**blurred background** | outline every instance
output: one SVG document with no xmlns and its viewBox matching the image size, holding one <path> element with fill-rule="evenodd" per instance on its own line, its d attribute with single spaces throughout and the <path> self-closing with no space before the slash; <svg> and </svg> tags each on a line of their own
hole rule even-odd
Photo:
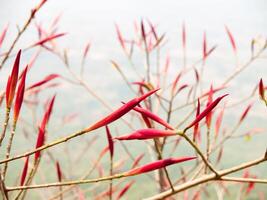
<svg viewBox="0 0 267 200">
<path fill-rule="evenodd" d="M 175 73 L 181 69 L 183 64 L 182 53 L 182 42 L 181 35 L 183 22 L 187 32 L 187 65 L 191 65 L 201 58 L 202 54 L 203 33 L 206 32 L 208 46 L 218 45 L 216 50 L 208 60 L 203 79 L 208 89 L 211 82 L 218 86 L 235 70 L 236 64 L 243 65 L 249 60 L 251 53 L 251 42 L 253 38 L 263 39 L 267 37 L 267 0 L 205 0 L 197 1 L 189 0 L 185 1 L 169 0 L 137 0 L 133 1 L 127 0 L 99 1 L 83 0 L 48 0 L 42 9 L 38 12 L 34 21 L 14 49 L 24 48 L 38 40 L 37 23 L 48 29 L 54 19 L 59 17 L 57 32 L 67 34 L 63 37 L 56 40 L 58 47 L 67 51 L 71 70 L 78 74 L 80 69 L 84 49 L 87 43 L 90 42 L 90 49 L 86 60 L 83 78 L 94 92 L 99 96 L 113 109 L 119 106 L 121 101 L 125 101 L 135 96 L 123 81 L 121 77 L 112 66 L 110 61 L 115 60 L 122 67 L 130 82 L 140 81 L 135 75 L 118 42 L 115 26 L 117 24 L 125 38 L 132 38 L 135 32 L 134 24 L 140 24 L 141 20 L 152 22 L 161 34 L 166 33 L 166 43 L 162 49 L 162 67 L 168 54 L 170 58 L 169 76 L 171 80 L 175 77 Z M 39 100 L 44 103 L 50 95 L 57 93 L 57 97 L 54 111 L 49 129 L 49 140 L 67 135 L 73 131 L 82 129 L 109 112 L 96 98 L 86 92 L 84 88 L 62 81 L 60 87 L 43 92 L 40 96 Z M 39 3 L 39 0 L 0 0 L 0 32 L 8 23 L 9 27 L 5 41 L 0 50 L 0 54 L 6 51 L 16 34 L 17 26 L 21 27 L 29 15 L 30 10 Z M 229 96 L 229 103 L 234 103 L 248 96 L 261 78 L 267 82 L 266 55 L 254 62 L 230 83 Z M 267 134 L 260 134 L 248 139 L 240 138 L 227 143 L 224 153 L 225 162 L 222 167 L 231 166 L 242 161 L 251 159 L 262 154 L 266 148 Z M 249 103 L 254 102 L 253 108 L 239 132 L 243 132 L 253 128 L 259 128 L 266 132 L 266 112 L 262 112 L 263 106 L 256 97 L 251 100 L 243 102 L 239 106 L 229 109 L 224 120 L 225 127 L 232 127 L 237 119 Z M 56 73 L 66 77 L 72 76 L 59 58 L 44 49 L 40 54 L 28 76 L 27 84 L 33 83 L 43 78 L 47 74 Z M 86 141 L 90 141 L 94 136 L 85 135 L 71 142 L 63 148 L 56 148 L 55 152 L 63 164 L 63 169 L 72 171 L 74 178 L 84 169 L 76 169 L 72 164 L 77 156 L 84 151 Z M 13 153 L 32 149 L 36 137 L 30 138 L 31 144 L 19 136 L 15 139 L 18 146 Z M 6 81 L 14 59 L 9 59 L 0 73 L 0 89 L 5 88 Z M 226 24 L 235 38 L 237 48 L 237 60 L 234 53 L 225 30 Z M 135 64 L 140 74 L 144 73 L 144 55 L 138 54 L 135 57 Z M 34 48 L 23 53 L 22 60 L 22 66 L 26 65 L 38 50 Z M 37 108 L 38 116 L 34 116 L 29 113 L 25 113 L 25 120 L 37 122 L 41 120 L 42 106 Z M 100 142 L 93 148 L 93 152 L 98 152 L 107 144 L 102 133 Z M 113 128 L 114 132 L 122 133 L 129 130 L 119 121 Z M 135 155 L 144 151 L 145 147 L 140 144 L 129 147 Z M 89 151 L 80 161 L 83 167 L 88 164 L 92 155 Z M 174 124 L 181 120 L 180 116 L 190 111 L 185 109 L 175 115 L 172 120 Z M 63 118 L 74 115 L 74 119 L 69 123 L 62 124 Z M 67 151 L 75 154 L 70 158 L 58 156 Z M 10 170 L 19 171 L 18 164 L 22 161 L 16 161 Z M 153 190 L 149 187 L 143 191 L 153 195 Z M 181 150 L 177 155 L 185 153 L 193 153 L 187 150 Z M 192 77 L 188 76 L 184 81 L 191 81 Z M 47 165 L 47 172 L 54 167 Z M 28 107 L 24 106 L 22 111 L 27 112 Z M 1 123 L 5 115 L 1 114 Z M 256 173 L 261 174 L 266 168 Z"/>
</svg>

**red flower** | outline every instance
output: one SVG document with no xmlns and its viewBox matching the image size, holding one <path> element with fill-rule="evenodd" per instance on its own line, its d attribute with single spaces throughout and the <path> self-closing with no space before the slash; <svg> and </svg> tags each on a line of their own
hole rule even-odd
<svg viewBox="0 0 267 200">
<path fill-rule="evenodd" d="M 141 129 L 136 131 L 131 134 L 123 136 L 116 137 L 113 139 L 122 140 L 139 140 L 152 139 L 162 137 L 164 137 L 176 135 L 178 134 L 175 131 L 171 130 L 160 130 L 154 129 L 150 128 L 152 129 Z"/>
<path fill-rule="evenodd" d="M 182 162 L 194 159 L 197 157 L 182 157 L 180 158 L 170 158 L 156 161 L 140 167 L 136 168 L 133 169 L 129 171 L 124 173 L 125 176 L 132 176 L 148 172 L 155 170 L 171 165 Z"/>
<path fill-rule="evenodd" d="M 151 95 L 159 90 L 160 89 L 155 89 L 145 94 L 140 97 L 135 98 L 130 101 L 126 103 L 122 106 L 107 116 L 97 122 L 86 129 L 84 130 L 88 132 L 99 128 L 109 124 L 115 121 L 127 113 L 140 103 L 142 101 Z"/>
</svg>

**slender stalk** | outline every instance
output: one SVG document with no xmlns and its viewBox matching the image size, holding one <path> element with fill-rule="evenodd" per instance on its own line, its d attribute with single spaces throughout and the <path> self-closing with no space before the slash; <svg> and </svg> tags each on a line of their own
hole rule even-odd
<svg viewBox="0 0 267 200">
<path fill-rule="evenodd" d="M 8 144 L 7 148 L 6 157 L 4 158 L 8 159 L 10 155 L 12 144 L 16 129 L 16 121 L 14 121 L 12 127 L 11 133 Z M 3 171 L 3 178 L 5 178 L 8 166 L 8 163 L 5 163 Z"/>
<path fill-rule="evenodd" d="M 198 147 L 186 134 L 182 133 L 178 134 L 187 140 L 186 141 L 196 150 L 196 151 L 201 158 L 202 160 L 205 164 L 211 171 L 215 173 L 216 176 L 218 176 L 218 173 L 217 172 L 205 157 L 201 151 Z"/>
<path fill-rule="evenodd" d="M 11 108 L 9 107 L 7 108 L 6 109 L 6 113 L 5 118 L 4 125 L 0 138 L 0 148 L 2 145 L 3 140 L 5 137 L 6 131 L 8 124 L 10 116 L 10 112 Z"/>
</svg>

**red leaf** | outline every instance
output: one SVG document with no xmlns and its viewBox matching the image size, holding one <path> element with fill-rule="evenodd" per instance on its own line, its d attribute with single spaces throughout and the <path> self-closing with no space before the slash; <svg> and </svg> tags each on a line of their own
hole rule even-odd
<svg viewBox="0 0 267 200">
<path fill-rule="evenodd" d="M 191 124 L 185 128 L 184 132 L 186 132 L 186 131 L 197 123 L 209 114 L 217 105 L 224 97 L 228 95 L 227 93 L 226 95 L 224 95 L 220 97 L 219 97 L 211 103 L 210 104 L 203 112 L 201 112 Z"/>
<path fill-rule="evenodd" d="M 131 166 L 132 169 L 136 167 L 144 156 L 145 154 L 144 153 L 140 155 L 134 160 L 132 167 Z"/>
<path fill-rule="evenodd" d="M 147 117 L 158 123 L 171 130 L 174 130 L 174 128 L 169 124 L 158 116 L 153 113 L 150 111 L 141 107 L 137 107 L 139 106 L 136 107 L 132 109 L 142 114 L 146 117 Z"/>
<path fill-rule="evenodd" d="M 182 162 L 191 160 L 197 158 L 195 157 L 183 157 L 179 158 L 171 158 L 160 160 L 158 160 L 154 162 L 148 164 L 137 168 L 135 168 L 124 173 L 125 176 L 132 176 L 148 172 L 155 170 L 171 165 Z"/>
<path fill-rule="evenodd" d="M 228 36 L 233 49 L 236 54 L 236 52 L 237 50 L 235 41 L 233 36 L 231 32 L 227 26 L 225 24 L 225 28 Z"/>
<path fill-rule="evenodd" d="M 24 167 L 22 173 L 20 181 L 20 186 L 23 186 L 24 185 L 25 179 L 27 175 L 28 168 L 29 156 L 27 156 L 24 163 Z"/>
<path fill-rule="evenodd" d="M 47 125 L 51 115 L 55 99 L 55 94 L 51 100 L 50 100 L 48 105 L 46 109 L 46 111 L 43 117 L 41 124 L 39 128 L 39 131 L 36 144 L 36 149 L 44 145 L 45 139 L 46 125 Z M 40 151 L 37 151 L 35 154 L 35 162 L 37 161 L 40 156 Z"/>
<path fill-rule="evenodd" d="M 185 51 L 186 47 L 186 30 L 185 23 L 183 23 L 182 28 L 182 42 L 183 48 Z"/>
<path fill-rule="evenodd" d="M 125 185 L 121 191 L 119 193 L 116 199 L 119 200 L 130 188 L 134 183 L 135 181 L 134 180 Z"/>
<path fill-rule="evenodd" d="M 14 97 L 17 83 L 18 79 L 19 66 L 20 62 L 21 50 L 18 51 L 13 67 L 11 74 L 8 79 L 7 85 L 6 88 L 6 102 L 7 108 L 10 108 Z"/>
<path fill-rule="evenodd" d="M 259 84 L 259 95 L 262 100 L 266 99 L 265 98 L 265 90 L 262 78 L 261 77 Z"/>
<path fill-rule="evenodd" d="M 58 161 L 56 161 L 56 166 L 57 176 L 60 183 L 62 180 L 62 172 Z"/>
<path fill-rule="evenodd" d="M 193 140 L 196 141 L 197 137 L 199 140 L 200 138 L 199 130 L 200 132 L 199 127 L 199 123 L 196 123 L 194 126 Z M 200 103 L 199 98 L 197 104 L 196 117 L 199 116 L 200 112 Z"/>
<path fill-rule="evenodd" d="M 109 126 L 104 126 L 106 127 L 106 131 L 109 147 L 110 154 L 111 160 L 113 158 L 114 150 L 114 145 L 110 131 L 108 127 Z"/>
<path fill-rule="evenodd" d="M 252 103 L 248 105 L 242 114 L 239 121 L 239 124 L 245 119 L 253 104 Z"/>
<path fill-rule="evenodd" d="M 25 86 L 25 81 L 27 72 L 27 68 L 29 67 L 26 67 L 23 72 L 22 75 L 22 79 L 21 77 L 20 83 L 18 87 L 17 93 L 15 101 L 14 110 L 14 121 L 16 122 L 18 118 L 20 111 L 24 96 Z"/>
<path fill-rule="evenodd" d="M 32 89 L 40 86 L 56 78 L 60 77 L 61 76 L 57 74 L 51 74 L 47 76 L 43 79 L 44 80 L 39 81 L 36 83 L 28 87 L 27 90 L 31 90 Z"/>
<path fill-rule="evenodd" d="M 124 40 L 118 25 L 116 23 L 115 26 L 117 34 L 118 39 L 120 44 L 125 51 L 126 51 L 126 48 Z"/>
<path fill-rule="evenodd" d="M 149 128 L 151 129 L 141 129 L 134 132 L 128 135 L 127 135 L 116 137 L 113 139 L 122 140 L 141 140 L 152 139 L 161 137 L 165 137 L 177 135 L 178 134 L 174 131 L 170 130 L 160 130 Z"/>
<path fill-rule="evenodd" d="M 219 129 L 220 129 L 223 117 L 225 106 L 226 105 L 224 105 L 216 120 L 215 127 L 215 133 L 216 137 L 217 137 L 219 133 Z"/>
<path fill-rule="evenodd" d="M 1 35 L 0 36 L 0 49 L 1 47 L 1 46 L 5 38 L 7 30 L 8 30 L 8 26 L 7 24 L 3 31 Z"/>
<path fill-rule="evenodd" d="M 153 94 L 154 93 L 158 91 L 160 89 L 155 89 L 145 94 L 140 97 L 135 98 L 130 101 L 126 103 L 122 106 L 107 116 L 97 122 L 91 126 L 84 130 L 87 131 L 89 131 L 88 132 L 99 128 L 103 126 L 107 125 L 115 121 L 127 113 L 140 103 L 142 101 Z"/>
<path fill-rule="evenodd" d="M 48 42 L 55 39 L 63 36 L 67 34 L 65 33 L 61 33 L 59 34 L 51 35 L 43 39 L 42 39 L 39 41 L 33 44 L 32 47 L 40 45 L 43 45 Z"/>
<path fill-rule="evenodd" d="M 207 55 L 207 43 L 206 36 L 206 32 L 204 32 L 203 39 L 202 54 L 203 59 L 202 57 L 203 61 L 204 62 L 205 62 Z"/>
</svg>

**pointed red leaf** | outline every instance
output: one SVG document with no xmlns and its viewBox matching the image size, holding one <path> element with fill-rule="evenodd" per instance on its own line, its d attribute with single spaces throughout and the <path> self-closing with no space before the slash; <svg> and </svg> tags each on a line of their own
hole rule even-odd
<svg viewBox="0 0 267 200">
<path fill-rule="evenodd" d="M 183 23 L 182 26 L 182 42 L 183 48 L 185 51 L 186 47 L 186 30 L 185 23 Z"/>
<path fill-rule="evenodd" d="M 18 79 L 19 66 L 20 62 L 21 50 L 18 51 L 13 67 L 11 74 L 9 77 L 6 88 L 6 102 L 7 108 L 10 108 L 14 97 L 17 83 Z"/>
<path fill-rule="evenodd" d="M 116 199 L 117 200 L 121 199 L 126 192 L 127 192 L 134 183 L 135 181 L 134 180 L 125 185 L 119 193 Z"/>
<path fill-rule="evenodd" d="M 199 130 L 200 132 L 199 127 L 199 123 L 196 123 L 194 126 L 193 140 L 196 141 L 197 138 L 200 138 Z M 200 102 L 198 98 L 197 104 L 196 117 L 199 116 L 200 112 Z"/>
<path fill-rule="evenodd" d="M 107 116 L 97 122 L 86 129 L 84 130 L 87 131 L 89 131 L 88 132 L 99 128 L 109 124 L 115 121 L 127 113 L 140 103 L 142 101 L 153 94 L 159 90 L 160 89 L 155 89 L 145 94 L 140 97 L 135 98 L 126 103 L 122 106 Z"/>
<path fill-rule="evenodd" d="M 261 77 L 259 84 L 259 95 L 262 100 L 266 99 L 265 98 L 265 90 L 262 78 Z"/>
<path fill-rule="evenodd" d="M 233 49 L 236 54 L 236 52 L 237 50 L 235 40 L 231 32 L 227 26 L 225 24 L 225 28 L 228 36 Z"/>
<path fill-rule="evenodd" d="M 29 156 L 27 156 L 25 160 L 23 169 L 20 181 L 20 186 L 23 186 L 27 175 L 28 168 Z"/>
<path fill-rule="evenodd" d="M 106 127 L 105 125 L 106 131 L 108 142 L 110 154 L 111 160 L 113 158 L 114 150 L 114 145 L 110 131 L 107 125 Z"/>
<path fill-rule="evenodd" d="M 7 30 L 8 30 L 8 26 L 7 24 L 0 36 L 0 49 L 1 47 L 1 46 L 5 38 Z"/>
<path fill-rule="evenodd" d="M 135 158 L 134 162 L 133 163 L 131 169 L 132 167 L 132 169 L 136 167 L 144 156 L 145 154 L 144 153 Z"/>
<path fill-rule="evenodd" d="M 23 72 L 22 75 L 22 77 L 19 84 L 16 97 L 15 99 L 14 112 L 14 121 L 16 122 L 19 116 L 20 111 L 24 96 L 25 86 L 25 81 L 27 72 L 27 68 L 29 67 L 26 67 Z"/>
<path fill-rule="evenodd" d="M 154 162 L 148 164 L 137 168 L 135 168 L 124 173 L 125 176 L 133 176 L 148 172 L 155 170 L 171 165 L 176 164 L 182 162 L 188 161 L 197 158 L 195 157 L 182 157 L 180 158 L 169 158 L 161 160 L 158 160 Z"/>
<path fill-rule="evenodd" d="M 242 114 L 239 120 L 239 124 L 245 119 L 253 104 L 252 103 L 248 105 Z"/>
<path fill-rule="evenodd" d="M 59 162 L 57 160 L 56 162 L 56 166 L 57 176 L 60 183 L 62 180 L 62 173 Z"/>
<path fill-rule="evenodd" d="M 56 74 L 51 74 L 45 77 L 45 78 L 40 81 L 39 81 L 36 83 L 35 83 L 27 88 L 27 90 L 29 90 L 40 86 L 56 78 L 60 77 L 60 75 Z"/>
<path fill-rule="evenodd" d="M 126 51 L 126 46 L 122 35 L 118 25 L 116 23 L 115 26 L 118 40 L 122 48 Z"/>
<path fill-rule="evenodd" d="M 61 33 L 59 34 L 51 35 L 43 39 L 42 39 L 39 41 L 33 44 L 32 47 L 38 46 L 39 45 L 43 45 L 48 42 L 55 39 L 63 36 L 67 34 L 65 33 Z"/>
<path fill-rule="evenodd" d="M 177 133 L 175 131 L 171 130 L 160 130 L 149 128 L 151 129 L 141 129 L 134 132 L 128 135 L 127 135 L 116 137 L 113 139 L 122 140 L 140 140 L 153 139 L 161 137 L 165 137 L 177 135 Z"/>
<path fill-rule="evenodd" d="M 206 109 L 199 114 L 194 121 L 185 128 L 184 132 L 186 132 L 186 131 L 197 123 L 209 114 L 217 105 L 224 97 L 228 95 L 227 93 L 226 95 L 224 95 L 220 97 L 219 97 L 211 103 L 210 104 L 207 108 L 206 106 Z"/>
<path fill-rule="evenodd" d="M 174 128 L 169 124 L 158 116 L 153 113 L 150 111 L 141 107 L 137 106 L 134 108 L 132 109 L 135 110 L 135 111 L 140 113 L 156 122 L 171 130 L 174 130 Z"/>
</svg>

